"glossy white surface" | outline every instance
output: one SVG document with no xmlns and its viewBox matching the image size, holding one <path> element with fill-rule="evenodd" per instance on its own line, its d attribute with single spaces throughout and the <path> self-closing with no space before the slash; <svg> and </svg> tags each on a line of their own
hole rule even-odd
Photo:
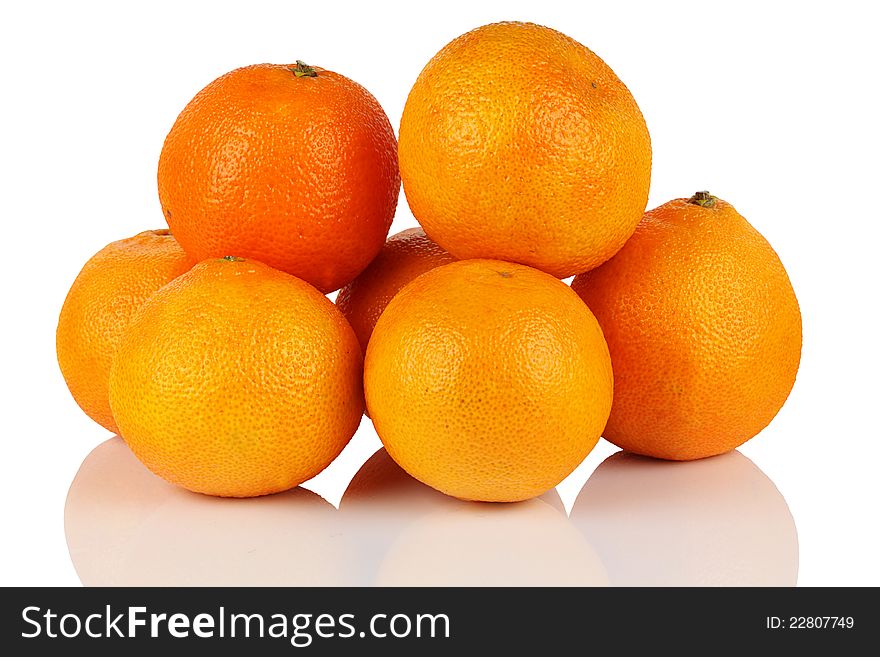
<svg viewBox="0 0 880 657">
<path fill-rule="evenodd" d="M 358 586 L 465 585 L 525 586 L 684 585 L 727 585 L 792 586 L 797 582 L 798 548 L 796 528 L 783 497 L 757 467 L 738 452 L 692 463 L 665 463 L 618 452 L 596 468 L 579 494 L 569 518 L 555 489 L 537 499 L 515 504 L 475 504 L 452 499 L 408 477 L 381 448 L 357 472 L 342 497 L 339 510 L 306 488 L 256 499 L 221 499 L 190 493 L 149 474 L 117 436 L 91 451 L 70 487 L 65 510 L 65 532 L 73 566 L 83 584 L 119 586 L 211 585 Z"/>
</svg>

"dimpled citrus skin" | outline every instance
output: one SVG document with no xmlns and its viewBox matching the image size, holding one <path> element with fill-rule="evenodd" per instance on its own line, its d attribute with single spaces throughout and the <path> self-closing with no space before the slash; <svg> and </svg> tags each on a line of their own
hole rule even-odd
<svg viewBox="0 0 880 657">
<path fill-rule="evenodd" d="M 156 293 L 133 319 L 121 343 L 111 370 L 110 402 L 123 437 L 137 457 L 154 473 L 189 490 L 218 496 L 249 497 L 287 490 L 319 473 L 338 455 L 356 430 L 363 412 L 362 357 L 355 335 L 341 314 L 328 299 L 303 281 L 251 260 L 206 260 Z"/>
<path fill-rule="evenodd" d="M 455 261 L 453 257 L 427 237 L 421 228 L 409 228 L 389 238 L 376 258 L 356 279 L 340 290 L 336 302 L 337 306 L 352 326 L 364 352 L 377 320 L 396 293 L 417 276 L 436 267 Z"/>
<path fill-rule="evenodd" d="M 572 286 L 598 318 L 608 342 L 615 374 L 614 403 L 604 437 L 620 447 L 644 455 L 673 460 L 697 459 L 730 451 L 759 433 L 780 410 L 793 386 L 800 361 L 802 330 L 799 306 L 785 269 L 769 243 L 729 204 L 703 192 L 690 199 L 675 199 L 647 213 L 632 238 L 614 258 L 599 268 L 575 278 Z"/>
<path fill-rule="evenodd" d="M 237 69 L 215 80 L 197 94 L 181 113 L 166 138 L 158 165 L 158 190 L 165 217 L 184 249 L 198 260 L 232 254 L 249 257 L 296 276 L 329 293 L 350 281 L 367 266 L 382 246 L 395 213 L 400 186 L 395 135 L 382 107 L 366 89 L 342 75 L 315 67 L 304 67 L 316 74 L 296 75 L 296 66 L 262 64 Z"/>
<path fill-rule="evenodd" d="M 167 229 L 142 232 L 135 236 L 111 243 L 94 255 L 81 270 L 69 291 L 62 307 L 56 332 L 56 352 L 62 374 L 76 402 L 88 416 L 111 432 L 118 432 L 109 404 L 109 378 L 112 359 L 119 341 L 130 318 L 155 291 L 189 269 L 192 264 Z"/>
<path fill-rule="evenodd" d="M 403 111 L 399 134 L 399 157 L 404 190 L 412 212 L 432 239 L 458 258 L 496 258 L 530 265 L 562 278 L 591 269 L 609 258 L 621 247 L 638 224 L 647 203 L 651 166 L 651 146 L 648 130 L 638 106 L 627 88 L 601 59 L 584 46 L 557 31 L 534 24 L 506 22 L 481 27 L 453 40 L 428 63 L 413 86 Z"/>
<path fill-rule="evenodd" d="M 447 494 L 463 499 L 486 501 L 515 501 L 535 497 L 555 486 L 581 462 L 597 442 L 611 407 L 612 375 L 607 347 L 596 319 L 565 284 L 544 273 L 525 266 L 494 260 L 470 260 L 444 265 L 419 276 L 394 297 L 378 321 L 368 347 L 365 365 L 365 390 L 368 408 L 377 432 L 391 457 L 411 476 Z"/>
</svg>

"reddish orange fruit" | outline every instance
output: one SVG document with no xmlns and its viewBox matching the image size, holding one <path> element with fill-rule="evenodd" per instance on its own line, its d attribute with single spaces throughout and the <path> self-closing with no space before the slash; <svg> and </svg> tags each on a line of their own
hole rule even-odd
<svg viewBox="0 0 880 657">
<path fill-rule="evenodd" d="M 227 497 L 251 497 L 290 489 L 320 472 L 339 454 L 356 430 L 363 412 L 362 356 L 355 334 L 339 311 L 325 296 L 303 281 L 254 261 L 231 257 L 204 261 L 156 293 L 133 319 L 118 348 L 110 375 L 110 402 L 122 436 L 138 458 L 157 475 L 192 491 Z"/>
<path fill-rule="evenodd" d="M 198 260 L 234 255 L 255 259 L 294 275 L 329 293 L 350 281 L 370 263 L 383 244 L 395 212 L 399 189 L 396 142 L 391 125 L 378 102 L 366 89 L 342 75 L 300 63 L 288 66 L 263 64 L 236 69 L 214 81 L 197 94 L 178 117 L 164 143 L 158 166 L 159 196 L 167 221 L 185 250 Z"/>
<path fill-rule="evenodd" d="M 74 399 L 87 415 L 110 431 L 119 432 L 109 405 L 109 380 L 111 364 L 119 341 L 131 317 L 155 291 L 189 269 L 191 262 L 168 230 L 151 230 L 107 245 L 88 261 L 76 278 L 63 304 L 56 333 L 56 351 L 61 372 Z"/>
<path fill-rule="evenodd" d="M 438 266 L 454 261 L 453 257 L 427 237 L 421 228 L 410 228 L 390 237 L 376 258 L 356 279 L 340 290 L 336 303 L 354 329 L 364 353 L 377 320 L 396 293 L 416 277 Z"/>
<path fill-rule="evenodd" d="M 508 22 L 483 26 L 451 41 L 426 65 L 411 90 L 401 117 L 399 155 L 404 189 L 410 208 L 429 236 L 458 259 L 493 258 L 527 264 L 562 278 L 591 269 L 611 257 L 625 242 L 640 221 L 647 202 L 651 169 L 651 143 L 645 121 L 631 93 L 604 61 L 586 47 L 560 32 L 536 24 Z"/>
<path fill-rule="evenodd" d="M 690 199 L 677 199 L 648 212 L 632 237 L 616 256 L 599 268 L 575 278 L 572 286 L 598 318 L 608 343 L 615 376 L 614 401 L 604 437 L 623 448 L 640 454 L 674 460 L 698 459 L 730 451 L 756 435 L 774 418 L 792 390 L 801 354 L 801 315 L 795 294 L 784 267 L 768 242 L 729 204 L 702 191 Z"/>
</svg>

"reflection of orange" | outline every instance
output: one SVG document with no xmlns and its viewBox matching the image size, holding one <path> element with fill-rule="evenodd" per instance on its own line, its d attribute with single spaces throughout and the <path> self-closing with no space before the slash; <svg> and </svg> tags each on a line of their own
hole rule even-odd
<svg viewBox="0 0 880 657">
<path fill-rule="evenodd" d="M 474 504 L 446 496 L 412 478 L 392 460 L 385 449 L 380 449 L 367 460 L 350 482 L 340 503 L 343 530 L 358 547 L 356 562 L 364 584 L 385 584 L 489 584 L 588 585 L 605 583 L 602 567 L 590 548 L 570 525 L 559 495 L 553 488 L 539 498 L 515 505 Z M 419 552 L 422 564 L 431 563 L 431 568 L 418 570 Z"/>
<path fill-rule="evenodd" d="M 786 400 L 795 380 L 801 349 L 801 315 L 789 278 L 773 248 L 732 206 L 702 191 L 690 199 L 677 199 L 648 212 L 632 238 L 614 258 L 601 267 L 576 278 L 571 284 L 597 317 L 608 341 L 615 377 L 614 403 L 604 437 L 625 449 L 650 456 L 678 460 L 701 458 L 729 451 L 757 434 L 771 421 Z"/>
<path fill-rule="evenodd" d="M 345 585 L 353 583 L 351 568 L 353 547 L 340 538 L 341 529 L 335 508 L 319 496 L 301 487 L 262 498 L 230 500 L 194 494 L 166 483 L 146 470 L 119 438 L 112 438 L 94 449 L 83 462 L 69 490 L 64 512 L 64 527 L 71 559 L 82 583 L 88 586 L 291 586 Z"/>
<path fill-rule="evenodd" d="M 577 466 L 597 442 L 611 407 L 612 376 L 607 348 L 596 320 L 567 285 L 531 267 L 493 260 L 469 260 L 444 265 L 419 276 L 394 297 L 378 321 L 368 347 L 365 368 L 365 390 L 369 410 L 377 432 L 392 458 L 414 477 L 443 492 L 459 498 L 488 501 L 515 501 L 537 496 L 555 486 Z"/>
<path fill-rule="evenodd" d="M 571 519 L 598 552 L 613 586 L 795 586 L 798 573 L 798 538 L 795 524 L 784 498 L 769 479 L 750 460 L 735 450 L 726 454 L 691 462 L 666 462 L 621 451 L 600 463 L 584 486 L 572 508 Z"/>
<path fill-rule="evenodd" d="M 379 567 L 390 547 L 405 528 L 419 518 L 440 508 L 469 504 L 443 494 L 411 477 L 392 460 L 384 448 L 380 448 L 361 467 L 349 483 L 339 504 L 345 532 L 351 537 L 350 542 L 358 546 L 355 569 L 360 575 L 359 585 L 373 585 Z"/>
<path fill-rule="evenodd" d="M 114 433 L 118 431 L 110 409 L 108 384 L 112 360 L 118 342 L 130 318 L 151 294 L 189 268 L 191 263 L 168 230 L 153 230 L 109 244 L 91 258 L 77 276 L 66 298 L 60 314 L 56 335 L 56 346 L 59 365 L 66 382 L 75 400 L 89 417 Z"/>
<path fill-rule="evenodd" d="M 180 114 L 165 141 L 159 161 L 158 184 L 160 199 L 167 221 L 185 250 L 199 260 L 230 255 L 249 257 L 302 278 L 327 293 L 341 287 L 363 270 L 381 248 L 395 212 L 399 189 L 396 142 L 391 125 L 376 99 L 360 85 L 337 73 L 299 63 L 295 66 L 262 64 L 238 69 L 222 76 L 200 91 Z"/>
<path fill-rule="evenodd" d="M 402 115 L 399 138 L 401 174 L 409 207 L 429 236 L 457 258 L 496 258 L 534 266 L 561 278 L 585 271 L 610 258 L 624 243 L 639 222 L 647 201 L 651 168 L 651 141 L 641 112 L 627 88 L 598 56 L 566 35 L 539 25 L 509 22 L 483 26 L 451 41 L 426 65 L 411 90 Z"/>
<path fill-rule="evenodd" d="M 410 228 L 390 237 L 378 255 L 364 272 L 353 281 L 340 290 L 336 303 L 353 327 L 364 352 L 377 320 L 393 296 L 408 283 L 419 275 L 436 267 L 456 260 L 427 237 L 421 228 Z"/>
<path fill-rule="evenodd" d="M 362 358 L 356 337 L 342 315 L 328 299 L 303 281 L 253 261 L 226 258 L 204 261 L 154 295 L 132 321 L 118 349 L 111 373 L 110 396 L 112 409 L 123 437 L 138 457 L 155 473 L 190 490 L 221 496 L 248 497 L 287 490 L 317 474 L 337 456 L 357 428 L 363 411 Z"/>
<path fill-rule="evenodd" d="M 421 483 L 406 473 L 388 454 L 386 449 L 380 448 L 364 463 L 349 483 L 340 502 L 340 510 L 355 509 L 359 506 L 369 510 L 377 516 L 384 512 L 388 515 L 417 515 L 417 511 L 430 509 L 440 505 L 464 503 L 439 493 L 434 489 Z"/>
<path fill-rule="evenodd" d="M 466 504 L 438 508 L 416 519 L 405 528 L 389 548 L 378 568 L 375 584 L 381 586 L 606 586 L 608 582 L 605 570 L 595 551 L 565 516 L 540 499 L 531 499 L 515 505 Z"/>
</svg>

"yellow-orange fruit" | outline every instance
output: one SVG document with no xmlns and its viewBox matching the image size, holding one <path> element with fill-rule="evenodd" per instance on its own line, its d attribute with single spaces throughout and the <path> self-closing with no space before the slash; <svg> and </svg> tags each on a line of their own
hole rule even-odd
<svg viewBox="0 0 880 657">
<path fill-rule="evenodd" d="M 760 432 L 774 418 L 792 390 L 799 364 L 802 338 L 801 317 L 797 299 L 784 267 L 769 243 L 729 204 L 703 191 L 688 199 L 673 200 L 647 213 L 632 238 L 610 262 L 573 280 L 572 286 L 598 318 L 608 342 L 615 375 L 614 405 L 603 437 L 629 451 L 665 459 L 684 460 L 703 458 L 732 450 Z"/>
<path fill-rule="evenodd" d="M 651 169 L 651 143 L 645 121 L 631 93 L 604 61 L 583 45 L 553 29 L 529 23 L 507 22 L 482 26 L 455 39 L 436 54 L 419 75 L 406 101 L 399 132 L 399 163 L 406 198 L 415 217 L 434 241 L 458 258 L 494 258 L 528 264 L 561 278 L 591 269 L 608 259 L 622 246 L 638 224 L 647 203 Z"/>
<path fill-rule="evenodd" d="M 156 293 L 133 319 L 119 346 L 110 377 L 110 402 L 122 436 L 138 458 L 157 475 L 190 490 L 219 496 L 248 497 L 288 490 L 320 472 L 339 454 L 357 428 L 363 411 L 362 355 L 353 331 L 332 303 L 307 283 L 257 262 L 235 257 L 204 261 Z"/>
<path fill-rule="evenodd" d="M 131 317 L 155 291 L 189 269 L 192 264 L 169 231 L 165 229 L 146 231 L 132 237 L 111 243 L 94 255 L 81 270 L 69 291 L 62 307 L 56 332 L 56 351 L 61 372 L 75 401 L 88 416 L 111 432 L 118 432 L 109 404 L 109 378 L 112 359 L 119 341 Z"/>
<path fill-rule="evenodd" d="M 454 261 L 453 257 L 426 236 L 422 228 L 409 228 L 389 238 L 376 258 L 357 278 L 339 291 L 336 304 L 353 328 L 364 352 L 377 320 L 396 293 L 417 276 L 438 266 Z"/>
<path fill-rule="evenodd" d="M 391 457 L 411 476 L 447 494 L 464 499 L 487 501 L 514 501 L 535 497 L 555 486 L 579 464 L 597 442 L 611 406 L 612 376 L 607 347 L 594 316 L 565 284 L 531 267 L 494 260 L 469 260 L 444 265 L 419 276 L 396 295 L 377 322 L 367 350 L 364 379 L 367 405 L 377 432 Z"/>
</svg>

